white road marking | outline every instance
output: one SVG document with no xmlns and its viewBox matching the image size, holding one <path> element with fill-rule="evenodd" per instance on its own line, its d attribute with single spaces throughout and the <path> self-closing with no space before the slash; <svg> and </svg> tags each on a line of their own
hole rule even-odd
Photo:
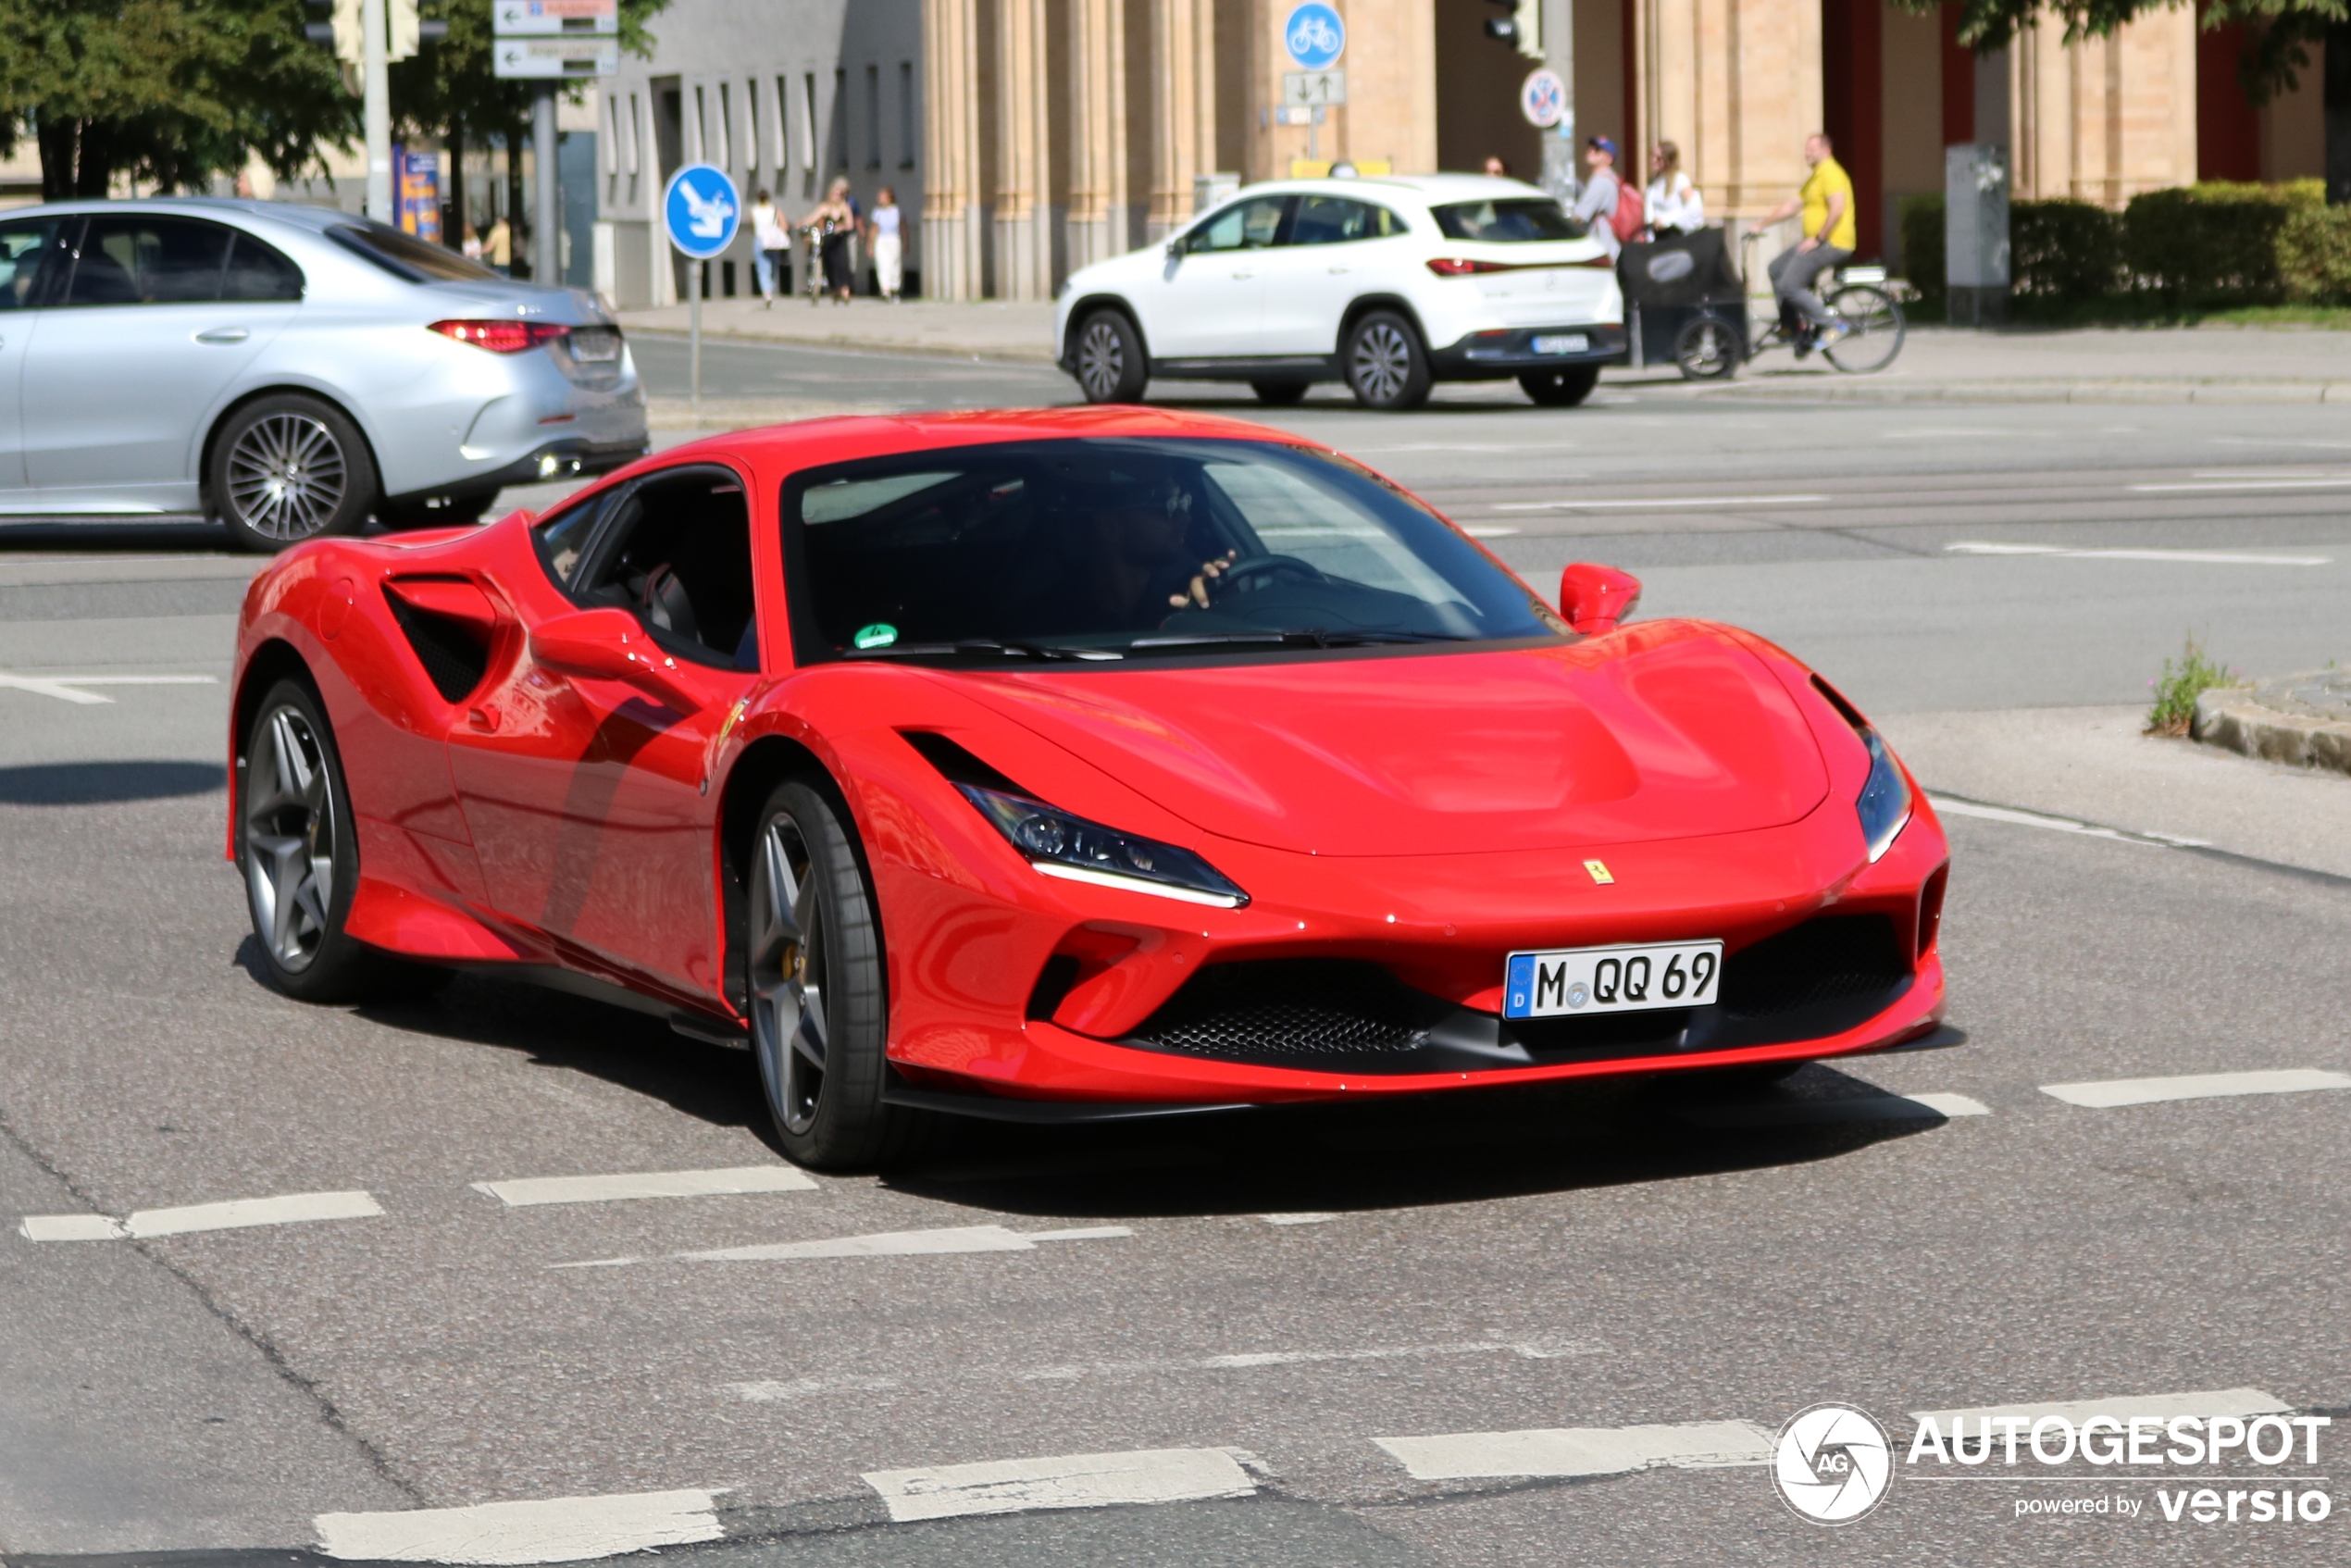
<svg viewBox="0 0 2351 1568">
<path fill-rule="evenodd" d="M 19 690 L 81 705 L 112 703 L 112 698 L 80 689 L 89 686 L 142 686 L 218 684 L 217 677 L 206 675 L 107 676 L 56 676 L 35 677 L 0 672 L 0 689 Z"/>
<path fill-rule="evenodd" d="M 2014 1416 L 2024 1420 L 2027 1434 L 2032 1424 L 2046 1416 L 2061 1417 L 2077 1425 L 2092 1414 L 2107 1414 L 2127 1424 L 2133 1415 L 2166 1420 L 2182 1415 L 2249 1417 L 2259 1414 L 2288 1412 L 2295 1408 L 2261 1390 L 2248 1388 L 2216 1391 L 2178 1393 L 2033 1404 L 2008 1404 L 1910 1412 L 1915 1422 L 1934 1421 L 1947 1438 L 1954 1418 L 1966 1418 L 1972 1430 L 1982 1430 L 1980 1424 L 1986 1417 Z"/>
<path fill-rule="evenodd" d="M 1838 1100 L 1687 1107 L 1676 1112 L 1677 1118 L 1696 1126 L 1724 1128 L 1790 1125 L 1850 1123 L 1969 1117 L 1992 1114 L 1989 1107 L 1968 1096 L 1950 1093 L 1927 1093 L 1909 1096 L 1886 1095 Z"/>
<path fill-rule="evenodd" d="M 578 1562 L 723 1538 L 713 1490 L 686 1490 L 495 1503 L 452 1509 L 318 1515 L 314 1522 L 321 1552 L 342 1560 L 504 1565 Z"/>
<path fill-rule="evenodd" d="M 675 1253 L 674 1259 L 693 1262 L 757 1262 L 1034 1251 L 1039 1243 L 1125 1238 L 1133 1234 L 1128 1226 L 1103 1226 L 1017 1233 L 1001 1226 L 986 1225 L 765 1244 Z M 624 1266 L 650 1260 L 638 1257 L 616 1257 L 548 1265 L 554 1270 Z"/>
<path fill-rule="evenodd" d="M 497 1199 L 508 1207 L 714 1195 L 750 1194 L 815 1190 L 817 1184 L 801 1170 L 785 1164 L 694 1170 L 520 1179 L 470 1184 L 473 1189 Z"/>
<path fill-rule="evenodd" d="M 2295 489 L 2329 489 L 2351 487 L 2351 477 L 2254 479 L 2186 482 L 2134 483 L 2126 488 L 2136 492 L 2185 492 L 2192 493 L 2271 491 Z"/>
<path fill-rule="evenodd" d="M 1523 503 L 1494 503 L 1496 512 L 1712 506 L 1748 506 L 1823 503 L 1831 498 L 1822 494 L 1781 494 L 1773 495 L 1675 497 L 1666 498 L 1593 498 Z"/>
<path fill-rule="evenodd" d="M 1545 1429 L 1374 1439 L 1419 1480 L 1614 1475 L 1659 1467 L 1713 1468 L 1770 1463 L 1773 1438 L 1769 1431 L 1748 1421 L 1728 1421 L 1609 1428 Z"/>
<path fill-rule="evenodd" d="M 1516 536 L 1521 530 L 1513 527 L 1470 526 L 1463 527 L 1464 533 L 1475 538 L 1492 538 Z"/>
<path fill-rule="evenodd" d="M 2021 809 L 1990 805 L 1931 793 L 1928 798 L 1937 813 L 2157 847 L 2172 848 L 2206 848 L 2208 840 L 2165 834 L 2121 829 Z"/>
<path fill-rule="evenodd" d="M 2122 560 L 2191 564 L 2313 566 L 2331 564 L 2332 557 L 2151 548 L 2069 548 L 2046 545 L 1962 541 L 1946 544 L 1946 552 L 1975 555 L 2030 556 L 2051 558 Z"/>
<path fill-rule="evenodd" d="M 2068 1103 L 2089 1108 L 2109 1108 L 2154 1102 L 2345 1089 L 2351 1089 L 2351 1074 L 2305 1068 L 2040 1085 L 2042 1092 Z"/>
<path fill-rule="evenodd" d="M 1279 1226 L 1313 1225 L 1332 1222 L 1339 1217 L 1337 1213 L 1322 1212 L 1265 1213 L 1256 1216 L 1265 1223 Z"/>
<path fill-rule="evenodd" d="M 61 1215 L 26 1216 L 19 1229 L 32 1240 L 93 1240 L 155 1238 L 191 1233 L 382 1215 L 383 1210 L 367 1191 L 340 1191 L 287 1195 L 136 1212 L 120 1220 L 100 1215 Z"/>
<path fill-rule="evenodd" d="M 1173 1449 L 1032 1459 L 868 1473 L 862 1478 L 881 1495 L 894 1522 L 1027 1512 L 1158 1503 L 1253 1495 L 1255 1484 L 1229 1451 L 1217 1449 Z"/>
</svg>

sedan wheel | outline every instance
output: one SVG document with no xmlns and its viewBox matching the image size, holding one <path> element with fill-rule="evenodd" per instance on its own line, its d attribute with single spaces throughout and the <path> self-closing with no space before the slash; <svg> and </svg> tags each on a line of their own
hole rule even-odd
<svg viewBox="0 0 2351 1568">
<path fill-rule="evenodd" d="M 1393 312 L 1380 311 L 1370 314 L 1358 322 L 1350 335 L 1344 361 L 1348 383 L 1362 405 L 1383 411 L 1406 411 L 1424 404 L 1433 382 L 1433 375 L 1413 327 Z"/>
<path fill-rule="evenodd" d="M 911 1115 L 881 1101 L 886 1075 L 887 1010 L 879 938 L 865 877 L 837 811 L 825 797 L 803 783 L 788 783 L 773 792 L 762 813 L 749 866 L 745 956 L 753 1048 L 768 1108 L 785 1153 L 802 1165 L 836 1169 L 867 1166 L 905 1152 L 915 1126 Z"/>
<path fill-rule="evenodd" d="M 307 539 L 357 531 L 377 504 L 375 468 L 361 433 L 340 411 L 319 400 L 298 394 L 263 398 L 239 411 L 216 441 L 209 479 L 212 504 L 240 546 L 263 553 L 275 553 Z"/>
</svg>

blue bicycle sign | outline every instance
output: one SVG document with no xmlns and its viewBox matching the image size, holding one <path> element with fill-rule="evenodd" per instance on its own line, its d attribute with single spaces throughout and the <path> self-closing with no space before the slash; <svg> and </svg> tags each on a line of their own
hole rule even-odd
<svg viewBox="0 0 2351 1568">
<path fill-rule="evenodd" d="M 1342 55 L 1347 36 L 1344 19 L 1333 6 L 1319 0 L 1308 0 L 1290 10 L 1285 23 L 1284 35 L 1287 51 L 1295 64 L 1307 70 L 1322 70 L 1333 65 Z"/>
<path fill-rule="evenodd" d="M 674 174 L 665 193 L 662 209 L 665 227 L 673 246 L 692 259 L 703 260 L 717 255 L 730 246 L 740 225 L 740 196 L 728 174 L 709 164 L 687 164 Z"/>
</svg>

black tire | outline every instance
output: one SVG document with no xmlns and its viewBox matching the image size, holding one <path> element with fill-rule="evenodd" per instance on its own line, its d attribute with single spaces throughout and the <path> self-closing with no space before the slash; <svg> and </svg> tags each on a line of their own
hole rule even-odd
<svg viewBox="0 0 2351 1568">
<path fill-rule="evenodd" d="M 1518 382 L 1528 397 L 1540 407 L 1570 407 L 1579 405 L 1586 401 L 1598 384 L 1600 369 L 1596 364 L 1522 374 Z"/>
<path fill-rule="evenodd" d="M 496 491 L 467 495 L 440 497 L 437 507 L 421 502 L 380 503 L 374 513 L 379 525 L 390 531 L 477 525 L 497 500 Z"/>
<path fill-rule="evenodd" d="M 1685 379 L 1695 380 L 1724 380 L 1735 373 L 1739 364 L 1740 342 L 1731 324 L 1709 313 L 1690 319 L 1676 335 L 1673 359 Z"/>
<path fill-rule="evenodd" d="M 1362 406 L 1385 413 L 1414 410 L 1426 403 L 1435 380 L 1428 355 L 1412 323 L 1396 311 L 1375 310 L 1359 318 L 1348 334 L 1342 358 L 1348 385 Z"/>
<path fill-rule="evenodd" d="M 1261 404 L 1268 406 L 1286 407 L 1297 405 L 1303 400 L 1309 390 L 1309 383 L 1300 381 L 1259 380 L 1250 382 L 1252 391 Z"/>
<path fill-rule="evenodd" d="M 1886 292 L 1867 284 L 1851 284 L 1833 292 L 1823 303 L 1850 329 L 1847 334 L 1824 348 L 1823 356 L 1841 372 L 1866 374 L 1885 368 L 1900 352 L 1906 331 L 1905 318 L 1897 302 Z"/>
<path fill-rule="evenodd" d="M 1081 321 L 1073 338 L 1071 348 L 1076 377 L 1085 399 L 1093 404 L 1127 404 L 1140 401 L 1148 381 L 1148 364 L 1141 342 L 1133 323 L 1120 311 L 1105 308 L 1093 311 Z"/>
<path fill-rule="evenodd" d="M 841 812 L 811 784 L 795 780 L 777 786 L 762 807 L 745 871 L 747 940 L 744 946 L 753 1049 L 767 1107 L 785 1154 L 799 1164 L 826 1171 L 868 1169 L 907 1153 L 921 1126 L 914 1114 L 884 1103 L 888 1016 L 885 967 L 875 903 Z"/>
<path fill-rule="evenodd" d="M 289 393 L 261 397 L 237 410 L 221 429 L 213 445 L 207 477 L 210 505 L 240 549 L 272 554 L 308 539 L 357 532 L 379 503 L 379 476 L 367 442 L 356 426 L 334 405 L 305 394 Z"/>
<path fill-rule="evenodd" d="M 237 764 L 236 854 L 266 978 L 277 989 L 299 1000 L 315 1002 L 343 1002 L 379 992 L 395 977 L 397 968 L 387 956 L 351 939 L 343 928 L 359 874 L 358 847 L 342 766 L 322 703 L 305 680 L 284 679 L 266 692 L 242 741 Z"/>
</svg>

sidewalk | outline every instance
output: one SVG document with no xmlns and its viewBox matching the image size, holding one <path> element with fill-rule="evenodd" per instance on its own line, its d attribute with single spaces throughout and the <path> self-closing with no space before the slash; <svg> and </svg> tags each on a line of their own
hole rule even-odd
<svg viewBox="0 0 2351 1568">
<path fill-rule="evenodd" d="M 2351 333 L 2307 328 L 2211 327 L 1979 331 L 1941 327 L 1913 327 L 1895 365 L 1876 376 L 1850 377 L 1817 361 L 1799 366 L 1786 353 L 1769 354 L 1728 382 L 1700 385 L 1685 381 L 1673 368 L 1610 369 L 1603 385 L 1689 398 L 1788 398 L 1865 402 L 2351 403 Z M 709 300 L 703 309 L 706 337 L 1039 365 L 1051 363 L 1051 305 L 1027 302 L 910 302 L 894 306 L 863 297 L 845 306 L 781 300 L 770 310 L 753 300 Z M 627 331 L 683 334 L 688 329 L 686 305 L 620 313 Z"/>
</svg>

